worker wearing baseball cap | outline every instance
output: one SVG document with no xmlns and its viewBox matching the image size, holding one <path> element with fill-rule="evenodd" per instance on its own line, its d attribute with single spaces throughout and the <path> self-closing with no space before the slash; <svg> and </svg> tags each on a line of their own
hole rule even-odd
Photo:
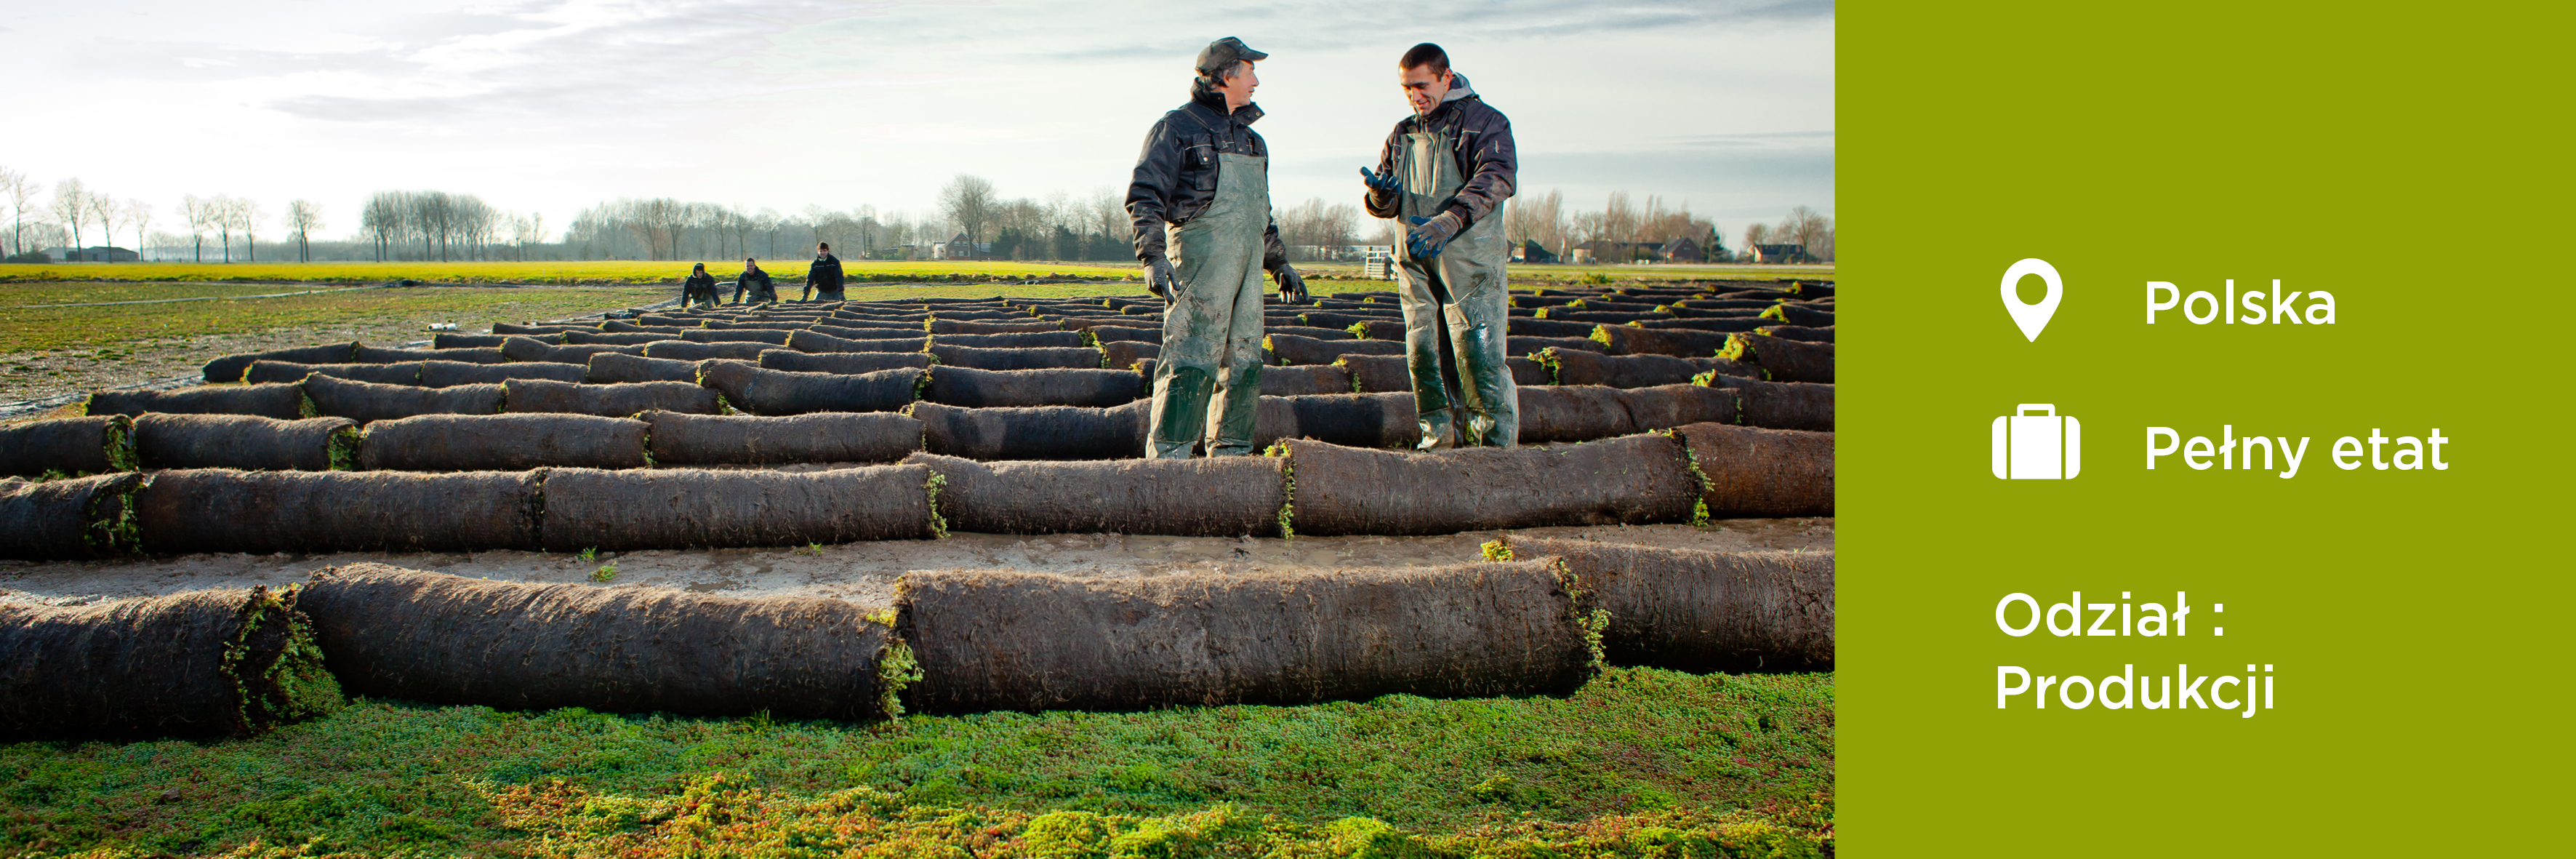
<svg viewBox="0 0 2576 859">
<path fill-rule="evenodd" d="M 1125 203 L 1135 226 L 1135 250 L 1145 269 L 1148 288 L 1167 301 L 1162 350 L 1154 371 L 1146 458 L 1186 458 L 1205 435 L 1208 455 L 1251 455 L 1262 364 L 1262 271 L 1272 272 L 1287 303 L 1305 300 L 1302 278 L 1288 263 L 1272 214 L 1268 188 L 1266 143 L 1249 126 L 1263 114 L 1250 100 L 1259 82 L 1252 63 L 1268 57 L 1230 36 L 1211 43 L 1198 54 L 1189 104 L 1166 114 L 1148 131 Z"/>
</svg>

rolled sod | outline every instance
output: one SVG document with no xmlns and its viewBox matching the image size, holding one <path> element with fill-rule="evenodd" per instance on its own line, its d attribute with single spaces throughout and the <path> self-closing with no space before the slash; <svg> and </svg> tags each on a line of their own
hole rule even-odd
<svg viewBox="0 0 2576 859">
<path fill-rule="evenodd" d="M 121 414 L 39 420 L 13 426 L 0 426 L 0 475 L 40 476 L 50 472 L 73 475 L 130 470 L 137 466 L 132 437 L 133 419 Z"/>
<path fill-rule="evenodd" d="M 1343 355 L 1404 355 L 1406 348 L 1403 342 L 1382 340 L 1327 340 L 1284 334 L 1265 335 L 1264 344 L 1282 365 L 1329 365 Z"/>
<path fill-rule="evenodd" d="M 378 363 L 310 364 L 262 360 L 251 363 L 240 380 L 252 384 L 296 383 L 316 373 L 353 381 L 419 386 L 423 362 Z"/>
<path fill-rule="evenodd" d="M 1264 328 L 1265 334 L 1274 335 L 1288 335 L 1306 337 L 1319 340 L 1347 340 L 1360 339 L 1348 330 L 1332 329 L 1308 326 L 1278 326 Z M 1160 329 L 1152 329 L 1156 336 L 1159 341 Z"/>
<path fill-rule="evenodd" d="M 1681 306 L 1670 306 L 1664 311 L 1679 319 L 1733 319 L 1747 317 L 1759 317 L 1759 311 L 1747 308 L 1706 309 Z"/>
<path fill-rule="evenodd" d="M 329 665 L 353 693 L 436 704 L 538 710 L 575 706 L 610 713 L 661 712 L 703 717 L 741 716 L 766 711 L 772 718 L 860 720 L 889 717 L 895 688 L 879 678 L 879 663 L 895 643 L 888 628 L 855 603 L 815 597 L 727 598 L 660 589 L 487 581 L 375 564 L 354 564 L 321 571 L 305 586 L 302 601 Z"/>
<path fill-rule="evenodd" d="M 1583 525 L 1689 522 L 1700 491 L 1679 441 L 1661 434 L 1643 434 L 1581 444 L 1545 447 L 1477 448 L 1420 453 L 1364 449 L 1302 440 L 1284 442 L 1294 480 L 1293 527 L 1298 534 L 1444 534 L 1487 529 Z"/>
<path fill-rule="evenodd" d="M 1772 323 L 1767 320 L 1753 317 L 1729 317 L 1725 318 L 1691 318 L 1647 321 L 1636 323 L 1634 327 L 1670 330 L 1678 329 L 1725 333 L 1751 331 Z"/>
<path fill-rule="evenodd" d="M 931 453 L 980 460 L 1077 460 L 1142 458 L 1150 401 L 1140 401 L 1124 406 L 1108 408 L 1064 407 L 996 408 L 964 408 L 929 402 L 914 403 L 905 413 L 919 420 L 923 429 L 923 448 Z"/>
<path fill-rule="evenodd" d="M 1754 427 L 1831 432 L 1835 429 L 1835 386 L 1828 384 L 1798 383 L 1780 383 L 1713 374 L 1702 374 L 1694 378 L 1694 384 L 1723 387 L 1737 391 L 1743 399 L 1743 417 L 1739 423 Z"/>
<path fill-rule="evenodd" d="M 403 472 L 296 471 L 254 472 L 219 468 L 160 471 L 135 498 L 144 549 L 157 554 L 208 552 L 467 551 L 535 548 L 541 507 L 538 489 L 545 472 L 469 472 L 442 474 Z"/>
<path fill-rule="evenodd" d="M 627 354 L 643 354 L 644 345 L 624 345 L 600 344 L 551 346 L 523 338 L 513 338 L 501 347 L 505 356 L 512 362 L 566 363 L 586 366 L 590 356 L 603 352 L 621 352 Z"/>
<path fill-rule="evenodd" d="M 1829 306 L 1821 307 L 1797 302 L 1783 302 L 1766 309 L 1761 315 L 1765 318 L 1804 327 L 1829 327 L 1834 325 L 1836 314 Z"/>
<path fill-rule="evenodd" d="M 677 336 L 685 327 L 668 325 L 640 325 L 619 320 L 604 320 L 600 326 L 602 333 L 654 333 Z"/>
<path fill-rule="evenodd" d="M 1651 354 L 1681 357 L 1711 357 L 1726 344 L 1729 334 L 1689 329 L 1644 328 L 1621 325 L 1601 325 L 1594 330 L 1592 338 L 1607 345 L 1607 353 L 1612 355 Z"/>
<path fill-rule="evenodd" d="M 927 323 L 929 333 L 940 335 L 957 334 L 997 334 L 1060 331 L 1065 328 L 1057 323 L 1040 321 L 1016 322 L 959 321 L 942 317 L 935 317 Z"/>
<path fill-rule="evenodd" d="M 586 325 L 560 325 L 518 324 L 502 322 L 497 322 L 492 325 L 492 332 L 496 334 L 559 334 L 572 331 L 598 331 L 599 327 Z"/>
<path fill-rule="evenodd" d="M 730 321 L 709 319 L 700 329 L 683 329 L 684 336 L 693 332 L 703 335 L 718 331 L 753 332 L 774 330 L 783 331 L 798 329 L 812 323 L 808 320 L 801 319 L 792 321 L 773 319 L 746 318 Z M 713 337 L 714 340 L 730 340 L 738 338 L 726 337 Z"/>
<path fill-rule="evenodd" d="M 1266 396 L 1287 396 L 1341 394 L 1353 393 L 1352 377 L 1344 367 L 1332 365 L 1306 365 L 1264 368 L 1260 379 L 1261 395 Z M 1142 374 L 1150 378 L 1150 372 Z"/>
<path fill-rule="evenodd" d="M 1356 393 L 1263 397 L 1257 415 L 1255 442 L 1264 447 L 1277 440 L 1303 438 L 1346 446 L 1376 448 L 1411 447 L 1420 436 L 1412 393 Z"/>
<path fill-rule="evenodd" d="M 1159 341 L 1104 341 L 1099 345 L 1103 362 L 1102 367 L 1110 369 L 1132 369 L 1139 360 L 1159 358 L 1160 345 Z"/>
<path fill-rule="evenodd" d="M 351 362 L 367 364 L 388 364 L 437 360 L 482 364 L 500 364 L 509 360 L 499 348 L 485 347 L 426 349 L 383 348 L 360 345 L 355 351 Z"/>
<path fill-rule="evenodd" d="M 29 560 L 78 559 L 108 557 L 138 550 L 131 496 L 143 479 L 133 472 L 115 472 L 93 476 L 37 482 L 0 477 L 0 557 Z"/>
<path fill-rule="evenodd" d="M 1553 337 L 1511 336 L 1506 338 L 1506 355 L 1527 357 L 1550 348 L 1601 354 L 1606 352 L 1607 346 L 1597 341 L 1582 337 Z"/>
<path fill-rule="evenodd" d="M 1147 325 L 1137 318 L 1121 315 L 1102 316 L 1065 316 L 1058 319 L 1068 330 L 1089 331 L 1100 328 L 1119 328 L 1130 332 L 1137 331 L 1153 332 L 1149 339 L 1160 341 L 1160 324 Z M 1105 337 L 1101 339 L 1136 339 L 1131 337 L 1111 338 Z"/>
<path fill-rule="evenodd" d="M 441 388 L 482 384 L 499 384 L 514 379 L 543 379 L 565 382 L 580 382 L 586 377 L 586 367 L 580 364 L 544 362 L 497 364 L 474 364 L 444 361 L 424 361 L 420 378 L 422 387 Z"/>
<path fill-rule="evenodd" d="M 1830 384 L 1834 382 L 1834 344 L 1827 342 L 1804 342 L 1748 333 L 1732 334 L 1717 356 L 1756 364 L 1763 368 L 1770 381 Z"/>
<path fill-rule="evenodd" d="M 1514 337 L 1526 336 L 1545 337 L 1590 337 L 1598 326 L 1592 323 L 1539 319 L 1515 316 L 1507 320 L 1507 336 Z"/>
<path fill-rule="evenodd" d="M 881 322 L 833 317 L 828 317 L 810 326 L 808 330 L 839 337 L 854 339 L 918 338 L 929 336 L 923 322 L 905 322 L 899 321 Z"/>
<path fill-rule="evenodd" d="M 1703 499 L 1711 516 L 1753 518 L 1835 515 L 1835 433 L 1769 429 L 1702 422 L 1680 427 L 1677 432 L 1688 448 L 1704 480 Z"/>
<path fill-rule="evenodd" d="M 1099 370 L 1103 354 L 1098 349 L 1090 347 L 1041 347 L 997 348 L 952 346 L 935 342 L 927 349 L 942 365 L 996 371 L 1083 368 Z"/>
<path fill-rule="evenodd" d="M 1550 349 L 1537 354 L 1532 358 L 1551 369 L 1556 385 L 1595 385 L 1619 388 L 1636 388 L 1689 383 L 1701 373 L 1714 372 L 1729 376 L 1759 378 L 1761 368 L 1718 358 L 1684 358 L 1660 355 L 1632 355 L 1610 356 L 1579 349 Z"/>
<path fill-rule="evenodd" d="M 557 413 L 611 417 L 623 417 L 654 409 L 716 415 L 721 411 L 716 392 L 690 382 L 664 381 L 608 384 L 580 384 L 541 380 L 512 380 L 504 384 L 504 413 Z M 706 366 L 727 362 L 709 361 Z"/>
<path fill-rule="evenodd" d="M 1297 312 L 1282 310 L 1273 310 L 1265 313 L 1265 320 L 1277 315 L 1281 321 L 1273 324 L 1299 325 L 1347 330 L 1353 325 L 1372 320 L 1401 319 L 1401 312 L 1393 307 L 1383 312 L 1363 312 L 1358 310 Z"/>
<path fill-rule="evenodd" d="M 642 382 L 677 382 L 694 383 L 700 371 L 698 362 L 655 358 L 617 353 L 602 353 L 592 356 L 581 382 L 591 384 L 608 384 Z"/>
<path fill-rule="evenodd" d="M 1281 459 L 1249 456 L 1145 460 L 1004 462 L 988 463 L 922 452 L 903 462 L 925 466 L 945 478 L 938 504 L 950 530 L 1000 534 L 1107 533 L 1188 536 L 1279 536 L 1286 496 Z"/>
<path fill-rule="evenodd" d="M 203 380 L 212 383 L 227 383 L 239 381 L 251 363 L 260 359 L 313 364 L 349 363 L 359 346 L 355 341 L 221 356 L 203 365 Z"/>
<path fill-rule="evenodd" d="M 259 586 L 248 590 L 210 590 L 73 607 L 0 604 L 0 679 L 0 739 L 129 739 L 249 736 L 283 724 L 328 713 L 342 705 L 342 692 L 325 665 L 294 587 L 274 592 Z"/>
<path fill-rule="evenodd" d="M 1103 369 L 1059 369 L 987 370 L 942 365 L 928 369 L 929 381 L 922 398 L 934 403 L 972 408 L 1058 406 L 1104 407 L 1130 403 L 1150 395 L 1150 380 L 1134 371 Z"/>
<path fill-rule="evenodd" d="M 923 425 L 911 416 L 895 413 L 819 413 L 782 417 L 739 415 L 698 415 L 652 410 L 639 417 L 650 425 L 650 449 L 654 462 L 665 465 L 750 464 L 851 462 L 893 462 L 922 448 Z"/>
<path fill-rule="evenodd" d="M 491 414 L 499 411 L 503 401 L 503 386 L 496 384 L 476 384 L 434 388 L 349 381 L 315 374 L 300 385 L 319 416 L 343 417 L 362 423 L 427 414 Z"/>
<path fill-rule="evenodd" d="M 439 349 L 488 347 L 502 347 L 510 337 L 525 337 L 549 344 L 560 345 L 564 334 L 520 335 L 436 333 L 431 337 L 432 347 Z"/>
<path fill-rule="evenodd" d="M 365 429 L 357 464 L 368 471 L 515 471 L 548 466 L 605 468 L 640 468 L 651 464 L 646 454 L 647 423 L 639 420 L 578 414 L 500 414 L 492 415 L 428 415 L 371 423 Z"/>
<path fill-rule="evenodd" d="M 189 468 L 228 468 L 246 470 L 324 471 L 351 466 L 357 444 L 356 421 L 336 416 L 287 421 L 251 415 L 203 415 L 147 414 L 134 420 L 134 446 L 143 466 L 158 469 Z"/>
<path fill-rule="evenodd" d="M 680 339 L 691 342 L 755 342 L 776 345 L 786 345 L 792 330 L 783 328 L 725 330 L 709 329 L 693 329 L 682 332 Z"/>
<path fill-rule="evenodd" d="M 761 353 L 759 364 L 761 368 L 789 372 L 801 372 L 855 374 L 898 369 L 926 369 L 933 365 L 932 355 L 921 352 L 826 352 L 812 353 L 773 349 Z"/>
<path fill-rule="evenodd" d="M 1520 441 L 1525 444 L 1548 442 L 1581 442 L 1705 422 L 1734 422 L 1740 414 L 1741 398 L 1728 389 L 1685 384 L 1623 390 L 1598 386 L 1526 386 L 1519 389 Z"/>
<path fill-rule="evenodd" d="M 676 334 L 664 334 L 656 332 L 605 332 L 601 333 L 569 332 L 565 336 L 565 345 L 593 345 L 598 344 L 621 345 L 636 345 L 669 340 L 679 339 Z"/>
<path fill-rule="evenodd" d="M 85 403 L 84 412 L 90 416 L 118 414 L 132 416 L 150 412 L 196 414 L 250 414 L 287 420 L 303 417 L 303 386 L 296 384 L 231 384 L 201 386 L 163 391 L 105 391 L 93 393 Z"/>
<path fill-rule="evenodd" d="M 896 539 L 921 539 L 933 536 L 928 468 L 911 465 L 888 465 L 799 473 L 759 470 L 641 469 L 633 470 L 553 469 L 546 472 L 543 541 L 549 551 L 661 549 L 755 546 L 796 546 Z"/>
<path fill-rule="evenodd" d="M 1680 300 L 1672 303 L 1674 306 L 1702 310 L 1734 310 L 1749 309 L 1757 311 L 1771 307 L 1777 303 L 1776 298 L 1701 298 Z M 1780 296 L 1785 294 L 1773 292 L 1769 295 Z"/>
<path fill-rule="evenodd" d="M 1790 325 L 1771 325 L 1755 329 L 1755 333 L 1776 338 L 1796 341 L 1822 343 L 1833 343 L 1835 335 L 1834 326 L 1810 327 Z"/>
<path fill-rule="evenodd" d="M 922 384 L 923 370 L 904 369 L 855 374 L 785 372 L 732 363 L 710 363 L 701 375 L 701 384 L 721 394 L 734 408 L 756 415 L 776 416 L 821 412 L 897 411 L 913 401 Z"/>
<path fill-rule="evenodd" d="M 715 359 L 757 360 L 762 352 L 779 348 L 775 345 L 756 341 L 716 343 L 698 343 L 686 341 L 665 340 L 646 344 L 641 353 L 644 357 L 669 360 L 700 361 Z"/>
<path fill-rule="evenodd" d="M 1298 574 L 1197 575 L 1095 580 L 1009 571 L 908 572 L 897 586 L 900 624 L 925 677 L 906 693 L 908 707 L 932 713 L 1063 710 L 1122 710 L 1239 704 L 1285 705 L 1405 694 L 1434 697 L 1570 694 L 1589 678 L 1591 655 L 1577 620 L 1578 608 L 1547 560 L 1406 569 L 1360 569 Z"/>
<path fill-rule="evenodd" d="M 1359 391 L 1377 393 L 1410 393 L 1414 390 L 1406 357 L 1400 354 L 1379 356 L 1361 355 L 1345 355 L 1335 361 L 1333 365 L 1343 368 L 1351 378 Z"/>
<path fill-rule="evenodd" d="M 1834 671 L 1835 664 L 1835 554 L 1831 552 L 1717 552 L 1511 535 L 1502 540 L 1513 558 L 1558 558 L 1610 619 L 1601 637 L 1607 664 L 1656 667 L 1693 673 Z"/>
<path fill-rule="evenodd" d="M 899 337 L 848 338 L 818 331 L 799 331 L 792 333 L 786 345 L 796 351 L 821 354 L 826 353 L 861 352 L 867 353 L 890 352 L 922 352 L 931 342 L 929 338 L 921 336 Z"/>
<path fill-rule="evenodd" d="M 1345 333 L 1353 333 L 1361 339 L 1400 341 L 1406 340 L 1406 323 L 1401 320 L 1371 320 L 1353 324 Z M 1290 333 L 1304 333 L 1301 331 L 1291 331 Z"/>
<path fill-rule="evenodd" d="M 1069 348 L 1086 346 L 1081 332 L 1065 331 L 1037 332 L 1001 334 L 948 334 L 936 335 L 931 339 L 934 345 L 992 348 Z"/>
</svg>

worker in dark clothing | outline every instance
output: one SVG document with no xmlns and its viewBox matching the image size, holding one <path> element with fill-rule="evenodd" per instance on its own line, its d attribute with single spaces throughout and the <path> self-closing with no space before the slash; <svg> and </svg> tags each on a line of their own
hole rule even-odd
<svg viewBox="0 0 2576 859">
<path fill-rule="evenodd" d="M 1423 450 L 1459 445 L 1513 446 L 1518 432 L 1517 390 L 1505 357 L 1508 306 L 1503 204 L 1515 192 L 1516 154 L 1508 118 L 1481 100 L 1437 45 L 1426 43 L 1411 48 L 1400 60 L 1400 82 L 1415 114 L 1399 122 L 1385 143 L 1376 171 L 1362 168 L 1367 212 L 1376 217 L 1397 219 L 1404 233 L 1394 248 L 1399 268 L 1399 302 L 1406 320 L 1408 366 L 1415 390 Z M 1444 345 L 1455 365 L 1444 367 Z"/>
<path fill-rule="evenodd" d="M 690 274 L 684 280 L 680 304 L 685 308 L 716 304 L 718 300 L 717 283 L 706 270 L 703 263 L 697 263 Z"/>
<path fill-rule="evenodd" d="M 747 291 L 751 303 L 773 303 L 779 301 L 771 276 L 757 266 L 756 259 L 746 257 L 745 270 L 737 277 L 734 303 L 743 304 Z"/>
<path fill-rule="evenodd" d="M 841 262 L 832 254 L 829 243 L 818 243 L 817 255 L 806 276 L 806 294 L 803 299 L 836 302 L 844 300 L 844 275 Z"/>
<path fill-rule="evenodd" d="M 1146 458 L 1186 458 L 1204 435 L 1209 456 L 1251 454 L 1262 367 L 1262 271 L 1271 271 L 1286 302 L 1299 302 L 1306 297 L 1301 277 L 1287 262 L 1269 201 L 1267 144 L 1248 126 L 1263 115 L 1250 99 L 1259 81 L 1252 64 L 1268 57 L 1230 36 L 1210 44 L 1198 56 L 1190 103 L 1165 115 L 1150 130 L 1135 167 L 1126 205 L 1136 230 L 1135 250 L 1144 266 L 1148 289 L 1167 301 L 1162 350 L 1153 378 Z"/>
<path fill-rule="evenodd" d="M 757 265 L 756 259 L 746 257 L 744 270 L 736 278 L 736 303 L 745 303 L 747 294 L 749 303 L 777 303 L 779 298 L 771 275 Z"/>
</svg>

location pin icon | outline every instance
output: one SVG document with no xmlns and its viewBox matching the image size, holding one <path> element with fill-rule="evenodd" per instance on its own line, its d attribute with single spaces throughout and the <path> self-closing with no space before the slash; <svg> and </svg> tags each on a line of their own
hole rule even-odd
<svg viewBox="0 0 2576 859">
<path fill-rule="evenodd" d="M 2001 296 L 2006 309 L 2029 341 L 2034 342 L 2051 319 L 2062 298 L 2062 281 L 2057 271 L 2046 261 L 2034 257 L 2017 261 L 2004 273 L 2001 283 Z M 2043 299 L 2034 305 L 2020 301 L 2017 286 L 2023 276 L 2037 274 L 2045 283 L 2046 291 Z"/>
</svg>

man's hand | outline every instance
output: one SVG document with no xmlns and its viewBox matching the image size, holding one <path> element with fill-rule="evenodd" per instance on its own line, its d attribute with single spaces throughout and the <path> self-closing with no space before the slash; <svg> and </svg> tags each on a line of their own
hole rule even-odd
<svg viewBox="0 0 2576 859">
<path fill-rule="evenodd" d="M 1157 256 L 1146 261 L 1144 265 L 1146 285 L 1149 292 L 1165 300 L 1167 304 L 1171 302 L 1177 290 L 1177 277 L 1167 258 Z"/>
<path fill-rule="evenodd" d="M 1301 274 L 1291 266 L 1283 262 L 1272 273 L 1277 285 L 1282 302 L 1288 304 L 1303 304 L 1309 299 Z"/>
<path fill-rule="evenodd" d="M 1409 218 L 1411 225 L 1407 239 L 1410 256 L 1415 259 L 1430 259 L 1438 256 L 1459 231 L 1459 218 L 1455 212 L 1445 212 L 1440 215 L 1428 218 L 1417 216 Z"/>
<path fill-rule="evenodd" d="M 1376 191 L 1389 192 L 1398 191 L 1401 187 L 1401 181 L 1392 171 L 1382 176 L 1363 166 L 1360 171 L 1366 186 Z"/>
</svg>

